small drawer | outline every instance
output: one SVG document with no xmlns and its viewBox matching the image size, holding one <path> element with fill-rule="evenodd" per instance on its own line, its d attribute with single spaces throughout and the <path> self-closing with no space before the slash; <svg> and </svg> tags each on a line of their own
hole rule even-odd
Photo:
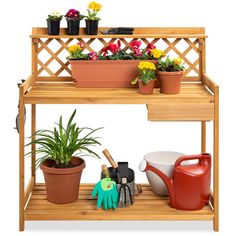
<svg viewBox="0 0 236 236">
<path fill-rule="evenodd" d="M 148 120 L 151 121 L 192 121 L 209 120 L 213 120 L 214 118 L 214 103 L 164 103 L 162 104 L 149 104 L 147 105 L 148 113 Z"/>
</svg>

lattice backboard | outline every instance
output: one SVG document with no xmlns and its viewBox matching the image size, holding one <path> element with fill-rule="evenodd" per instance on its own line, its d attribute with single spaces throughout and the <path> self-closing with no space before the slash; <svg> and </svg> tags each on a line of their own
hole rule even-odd
<svg viewBox="0 0 236 236">
<path fill-rule="evenodd" d="M 67 50 L 69 46 L 78 42 L 83 44 L 85 53 L 94 51 L 99 52 L 110 43 L 116 43 L 118 39 L 121 41 L 122 49 L 128 52 L 130 51 L 129 43 L 135 39 L 141 40 L 142 44 L 141 48 L 143 49 L 147 47 L 148 43 L 154 44 L 157 48 L 162 50 L 171 57 L 181 57 L 184 61 L 186 70 L 184 76 L 184 80 L 191 81 L 195 81 L 200 80 L 201 71 L 201 60 L 202 56 L 200 48 L 199 38 L 194 35 L 188 37 L 182 34 L 173 38 L 173 33 L 170 38 L 166 34 L 162 36 L 156 34 L 149 34 L 148 37 L 142 37 L 142 34 L 135 34 L 131 37 L 126 37 L 124 34 L 121 38 L 116 36 L 104 37 L 101 35 L 90 37 L 82 35 L 78 35 L 78 38 L 63 35 L 63 37 L 57 36 L 48 38 L 44 35 L 34 38 L 34 34 L 32 37 L 34 41 L 35 51 L 35 56 L 34 60 L 36 64 L 35 70 L 38 78 L 44 79 L 55 78 L 71 78 L 71 73 L 69 61 L 66 58 L 68 54 Z"/>
</svg>

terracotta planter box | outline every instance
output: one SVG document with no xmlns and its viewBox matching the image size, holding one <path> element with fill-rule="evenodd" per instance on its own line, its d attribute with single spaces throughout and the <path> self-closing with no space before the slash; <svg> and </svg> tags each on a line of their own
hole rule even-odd
<svg viewBox="0 0 236 236">
<path fill-rule="evenodd" d="M 138 65 L 141 60 L 100 60 L 96 61 L 82 60 L 70 60 L 72 75 L 74 81 L 77 87 L 87 87 L 92 88 L 90 87 L 101 88 L 122 88 L 135 87 L 131 83 L 132 79 L 138 76 L 138 68 L 137 70 Z M 151 61 L 155 63 L 157 61 Z"/>
</svg>

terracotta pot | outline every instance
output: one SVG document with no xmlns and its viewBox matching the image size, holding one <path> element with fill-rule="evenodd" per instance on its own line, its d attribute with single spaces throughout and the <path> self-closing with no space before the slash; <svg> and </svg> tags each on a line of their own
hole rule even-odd
<svg viewBox="0 0 236 236">
<path fill-rule="evenodd" d="M 160 91 L 161 93 L 170 94 L 176 94 L 180 92 L 181 83 L 181 79 L 183 75 L 183 71 L 171 72 L 166 72 L 158 71 L 158 77 L 160 80 Z"/>
<path fill-rule="evenodd" d="M 140 93 L 145 95 L 152 94 L 153 92 L 153 90 L 155 82 L 154 80 L 149 81 L 148 84 L 144 84 L 140 79 L 138 79 L 139 91 Z"/>
<path fill-rule="evenodd" d="M 138 65 L 141 60 L 99 60 L 95 61 L 85 60 L 70 60 L 72 75 L 73 78 L 77 87 L 86 87 L 105 88 L 103 87 L 110 88 L 120 88 L 135 87 L 131 83 L 132 79 L 138 76 L 138 71 L 137 69 Z M 156 63 L 158 61 L 152 60 L 153 63 Z"/>
<path fill-rule="evenodd" d="M 51 167 L 56 163 L 52 160 L 47 160 L 39 167 L 42 169 L 44 176 L 46 185 L 47 199 L 49 202 L 62 204 L 76 201 L 78 199 L 80 180 L 82 172 L 85 167 L 85 162 L 82 158 L 73 157 L 71 161 L 71 163 L 76 166 L 75 167 L 67 168 L 55 168 Z"/>
</svg>

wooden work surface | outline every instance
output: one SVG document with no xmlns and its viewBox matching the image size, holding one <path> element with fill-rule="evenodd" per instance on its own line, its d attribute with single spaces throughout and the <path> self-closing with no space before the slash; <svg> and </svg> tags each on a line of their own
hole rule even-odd
<svg viewBox="0 0 236 236">
<path fill-rule="evenodd" d="M 166 197 L 162 197 L 155 195 L 147 184 L 142 184 L 143 193 L 139 196 L 135 196 L 135 204 L 126 208 L 119 208 L 115 210 L 111 210 L 105 211 L 106 210 L 96 208 L 96 200 L 91 198 L 91 192 L 94 184 L 82 184 L 80 188 L 79 199 L 75 202 L 68 204 L 55 204 L 51 203 L 46 200 L 46 190 L 44 184 L 36 184 L 34 187 L 31 197 L 25 210 L 25 219 L 28 220 L 212 220 L 214 215 L 212 208 L 208 205 L 204 206 L 203 209 L 195 211 L 186 211 L 173 209 L 168 205 L 169 199 Z"/>
<path fill-rule="evenodd" d="M 195 100 L 198 101 L 204 101 L 209 103 L 214 101 L 214 96 L 200 83 L 183 83 L 179 94 L 169 95 L 165 94 L 161 94 L 159 89 L 154 89 L 154 93 L 151 95 L 143 95 L 139 94 L 137 88 L 76 88 L 73 83 L 36 83 L 24 96 L 25 103 L 34 104 L 58 104 L 82 103 L 105 104 L 148 104 L 155 103 L 155 104 L 159 101 L 167 101 L 172 102 L 176 100 L 186 102 L 186 98 L 190 102 Z"/>
</svg>

